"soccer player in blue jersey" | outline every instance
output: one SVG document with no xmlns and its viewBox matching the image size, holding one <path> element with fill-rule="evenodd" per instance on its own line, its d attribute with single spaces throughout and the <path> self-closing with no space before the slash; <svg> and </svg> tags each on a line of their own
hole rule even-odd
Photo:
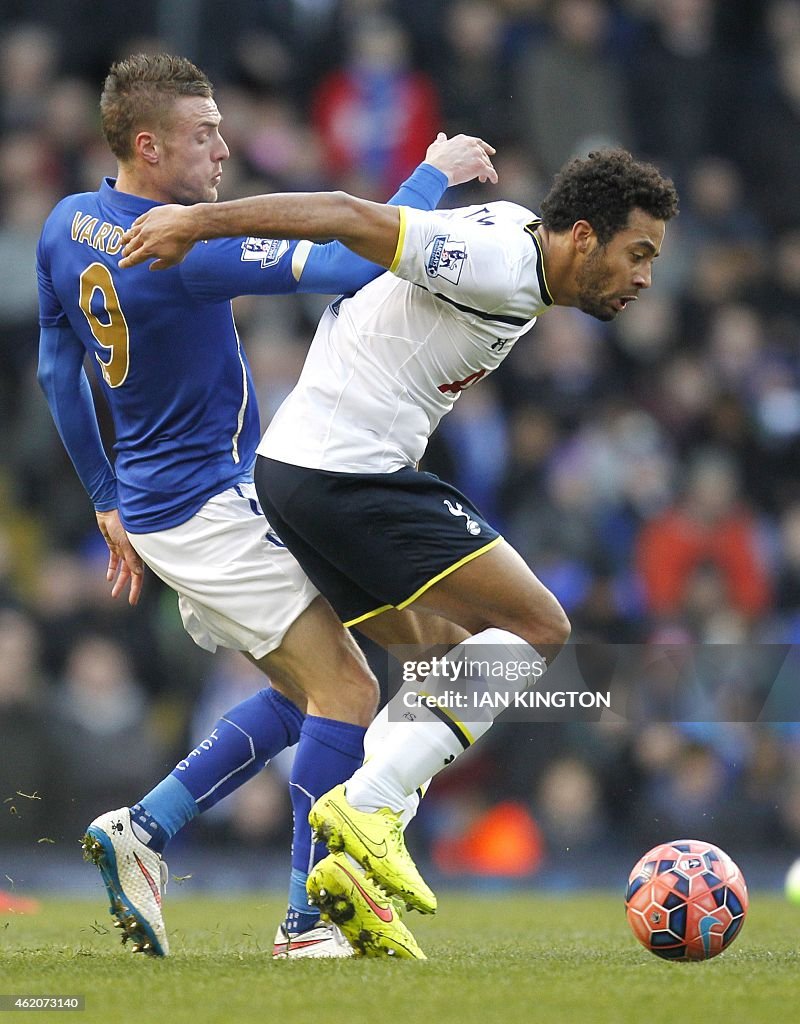
<svg viewBox="0 0 800 1024">
<path fill-rule="evenodd" d="M 298 744 L 290 786 L 295 820 L 289 907 L 274 947 L 278 955 L 346 955 L 353 951 L 306 900 L 305 880 L 320 852 L 312 840 L 306 817 L 313 799 L 350 775 L 361 764 L 365 729 L 375 713 L 376 683 L 354 641 L 264 519 L 251 480 L 260 428 L 249 367 L 233 321 L 230 299 L 239 294 L 354 292 L 381 271 L 335 242 L 327 245 L 240 237 L 200 245 L 180 267 L 163 274 L 118 269 L 123 234 L 139 215 L 161 203 L 213 203 L 228 154 L 210 84 L 202 72 L 183 57 L 138 55 L 112 66 L 101 99 L 102 129 L 119 165 L 117 179 L 106 179 L 97 192 L 68 196 L 57 205 L 43 228 L 37 254 L 41 325 L 39 377 L 63 442 L 96 509 L 97 522 L 110 550 L 108 577 L 114 597 L 129 589 L 130 604 L 138 602 L 144 562 L 177 592 L 185 628 L 199 645 L 213 651 L 219 644 L 241 650 L 268 675 L 272 684 L 224 715 L 202 743 L 137 804 L 98 816 L 84 838 L 86 853 L 100 868 L 117 922 L 144 952 L 166 956 L 168 944 L 161 908 L 164 846 L 180 827 L 250 778 L 284 747 Z M 496 180 L 488 146 L 476 139 L 439 137 L 420 166 L 391 201 L 432 209 L 448 185 L 479 176 Z M 88 358 L 113 416 L 116 458 L 113 469 L 102 447 L 84 362 Z M 394 918 L 374 940 L 376 949 L 410 957 L 422 954 L 401 922 Z M 379 891 L 362 877 L 360 893 L 379 899 Z"/>
</svg>

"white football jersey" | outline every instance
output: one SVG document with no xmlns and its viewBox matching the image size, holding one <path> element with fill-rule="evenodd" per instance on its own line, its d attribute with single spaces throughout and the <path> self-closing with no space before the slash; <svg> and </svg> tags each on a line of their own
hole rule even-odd
<svg viewBox="0 0 800 1024">
<path fill-rule="evenodd" d="M 260 454 L 289 464 L 339 472 L 389 472 L 418 463 L 435 428 L 464 390 L 498 367 L 518 339 L 553 302 L 547 287 L 539 243 L 533 232 L 539 221 L 531 211 L 513 203 L 497 202 L 449 211 L 424 212 L 403 207 L 397 252 L 390 270 L 353 295 L 331 304 L 321 319 L 298 382 L 275 415 L 258 448 Z"/>
</svg>

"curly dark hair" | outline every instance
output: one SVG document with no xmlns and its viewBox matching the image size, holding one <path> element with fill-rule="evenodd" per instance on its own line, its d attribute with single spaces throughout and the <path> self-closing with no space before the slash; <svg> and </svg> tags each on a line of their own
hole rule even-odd
<svg viewBox="0 0 800 1024">
<path fill-rule="evenodd" d="M 162 126 L 169 116 L 174 98 L 181 96 L 213 97 L 213 88 L 206 75 L 186 58 L 161 53 L 156 55 L 136 54 L 113 64 L 105 80 L 100 102 L 102 130 L 112 152 L 121 161 L 129 160 L 133 155 L 133 143 L 136 133 L 142 129 Z"/>
<path fill-rule="evenodd" d="M 657 220 L 668 221 L 678 213 L 678 196 L 672 181 L 662 176 L 655 166 L 635 160 L 626 149 L 610 148 L 589 153 L 588 158 L 574 158 L 558 172 L 550 190 L 540 207 L 542 222 L 547 229 L 557 232 L 569 230 L 577 220 L 585 220 L 592 225 L 601 245 L 606 245 L 614 235 L 626 227 L 631 210 L 638 208 Z"/>
</svg>

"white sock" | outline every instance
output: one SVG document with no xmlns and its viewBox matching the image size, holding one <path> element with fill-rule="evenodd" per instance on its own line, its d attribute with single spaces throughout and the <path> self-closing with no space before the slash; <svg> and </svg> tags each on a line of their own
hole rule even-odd
<svg viewBox="0 0 800 1024">
<path fill-rule="evenodd" d="M 465 711 L 469 719 L 460 720 L 456 709 L 439 710 L 421 707 L 414 710 L 415 721 L 402 721 L 402 707 L 392 702 L 391 719 L 388 705 L 368 728 L 365 738 L 365 761 L 346 784 L 346 794 L 351 806 L 366 811 L 387 807 L 409 818 L 416 812 L 416 805 L 409 814 L 410 803 L 417 790 L 426 788 L 429 780 L 450 763 L 489 729 L 502 708 L 487 707 Z M 542 666 L 536 677 L 543 675 L 545 663 L 535 650 L 516 634 L 491 626 L 457 645 L 445 656 L 448 661 L 470 661 L 470 646 L 491 647 L 491 661 L 515 665 L 525 662 Z M 523 692 L 531 682 L 531 676 L 514 681 L 510 671 L 499 687 L 496 679 L 481 679 L 486 689 L 500 689 L 504 692 Z M 417 689 L 427 693 L 429 680 L 441 688 L 442 676 L 430 676 Z M 486 652 L 480 652 L 479 661 L 486 661 Z M 472 675 L 473 682 L 480 677 Z"/>
<path fill-rule="evenodd" d="M 386 738 L 397 723 L 390 721 L 389 714 L 389 705 L 387 704 L 379 712 L 369 727 L 364 738 L 364 759 L 365 763 L 381 750 Z M 404 830 L 417 812 L 421 799 L 431 780 L 427 779 L 422 786 L 409 795 L 403 797 L 401 803 L 393 808 L 399 812 Z M 347 784 L 348 788 L 352 783 L 351 779 Z"/>
</svg>

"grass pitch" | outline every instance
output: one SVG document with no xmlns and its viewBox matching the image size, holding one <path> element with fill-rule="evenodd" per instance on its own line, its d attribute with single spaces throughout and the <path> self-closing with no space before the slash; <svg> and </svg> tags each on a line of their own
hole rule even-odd
<svg viewBox="0 0 800 1024">
<path fill-rule="evenodd" d="M 411 913 L 407 920 L 430 959 L 426 962 L 360 960 L 271 962 L 272 935 L 286 903 L 278 899 L 174 898 L 165 908 L 173 955 L 162 961 L 135 955 L 122 948 L 101 901 L 57 901 L 44 896 L 40 914 L 0 916 L 0 994 L 85 995 L 87 1010 L 70 1012 L 72 1020 L 156 1024 L 249 1024 L 341 1024 L 538 1024 L 685 1024 L 739 1021 L 754 1024 L 800 1021 L 800 910 L 777 897 L 755 894 L 743 931 L 729 950 L 713 961 L 700 964 L 664 963 L 640 947 L 628 930 L 620 895 L 574 895 L 561 898 L 532 894 L 472 895 L 443 891 L 438 915 L 428 920 Z M 9 1011 L 6 1021 L 41 1020 L 66 1011 Z"/>
</svg>

